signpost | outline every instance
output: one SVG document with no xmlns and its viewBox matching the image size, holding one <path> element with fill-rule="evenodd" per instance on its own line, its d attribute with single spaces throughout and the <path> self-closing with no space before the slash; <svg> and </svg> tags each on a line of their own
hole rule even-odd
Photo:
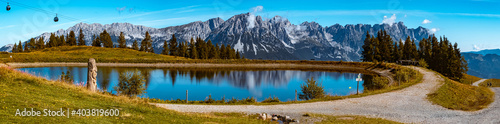
<svg viewBox="0 0 500 124">
<path fill-rule="evenodd" d="M 357 79 L 356 77 L 357 85 L 357 96 L 359 93 L 359 82 L 362 81 L 361 75 L 359 72 Z"/>
</svg>

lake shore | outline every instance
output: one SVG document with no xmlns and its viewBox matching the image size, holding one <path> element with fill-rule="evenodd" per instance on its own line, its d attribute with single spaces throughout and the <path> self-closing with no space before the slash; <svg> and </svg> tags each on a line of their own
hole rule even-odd
<svg viewBox="0 0 500 124">
<path fill-rule="evenodd" d="M 267 64 L 257 63 L 233 64 L 205 63 L 97 63 L 97 67 L 134 67 L 157 68 L 183 68 L 206 69 L 212 68 L 231 69 L 279 69 L 302 70 L 325 71 L 338 71 L 370 73 L 377 73 L 370 70 L 373 69 L 369 67 L 357 66 L 342 65 L 322 64 L 304 64 L 282 63 L 271 63 Z M 87 63 L 77 63 L 55 62 L 51 62 L 47 63 L 7 63 L 8 66 L 15 68 L 40 67 L 53 67 L 68 66 L 83 67 L 87 66 Z"/>
</svg>

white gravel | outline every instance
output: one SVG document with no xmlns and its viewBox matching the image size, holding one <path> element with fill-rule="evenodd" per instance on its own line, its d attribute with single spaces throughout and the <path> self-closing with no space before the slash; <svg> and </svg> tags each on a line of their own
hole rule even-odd
<svg viewBox="0 0 500 124">
<path fill-rule="evenodd" d="M 452 110 L 433 104 L 427 100 L 427 94 L 434 92 L 438 87 L 442 85 L 442 78 L 438 76 L 433 72 L 418 68 L 418 70 L 424 75 L 423 82 L 401 90 L 358 98 L 352 98 L 340 100 L 321 102 L 295 104 L 273 105 L 193 105 L 171 104 L 154 104 L 160 107 L 177 111 L 184 112 L 240 112 L 252 114 L 257 113 L 264 113 L 289 115 L 293 118 L 298 118 L 305 113 L 314 113 L 330 115 L 358 115 L 383 118 L 400 122 L 409 123 L 491 123 L 500 123 L 500 102 L 494 101 L 489 107 L 479 111 L 471 112 Z M 500 88 L 491 88 L 495 93 L 495 99 L 500 99 Z"/>
</svg>

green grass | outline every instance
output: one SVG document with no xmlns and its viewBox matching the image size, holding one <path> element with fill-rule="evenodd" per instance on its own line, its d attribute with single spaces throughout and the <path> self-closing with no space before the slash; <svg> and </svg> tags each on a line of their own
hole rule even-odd
<svg viewBox="0 0 500 124">
<path fill-rule="evenodd" d="M 474 76 L 466 74 L 465 73 L 463 77 L 460 81 L 460 83 L 471 85 L 475 82 L 481 80 L 481 78 Z"/>
<path fill-rule="evenodd" d="M 489 79 L 479 84 L 479 86 L 487 87 L 487 83 L 489 82 L 492 83 L 492 87 L 500 87 L 500 79 Z"/>
<path fill-rule="evenodd" d="M 130 99 L 126 97 L 109 95 L 105 93 L 93 93 L 88 91 L 84 88 L 62 82 L 50 81 L 42 78 L 36 77 L 4 67 L 0 67 L 0 119 L 3 122 L 26 123 L 43 123 L 47 122 L 68 123 L 202 123 L 206 122 L 221 123 L 264 123 L 264 121 L 257 120 L 255 115 L 250 115 L 234 113 L 217 113 L 201 114 L 181 113 L 153 106 L 142 100 L 138 99 Z M 71 116 L 70 118 L 62 117 L 25 117 L 15 116 L 16 109 L 33 108 L 41 112 L 45 109 L 57 110 L 63 107 L 63 110 L 70 109 L 120 109 L 120 116 L 116 117 L 107 117 L 103 116 L 91 117 L 87 117 Z"/>
<path fill-rule="evenodd" d="M 151 53 L 142 52 L 130 49 L 112 48 L 107 48 L 84 46 L 63 46 L 61 47 L 55 47 L 31 52 L 27 53 L 18 53 L 0 54 L 0 60 L 4 62 L 88 62 L 88 58 L 95 58 L 97 62 L 144 62 L 163 61 L 167 61 L 186 60 L 186 58 L 180 57 L 176 57 Z M 9 57 L 12 56 L 12 58 Z"/>
<path fill-rule="evenodd" d="M 401 124 L 401 123 L 393 121 L 383 119 L 379 118 L 369 118 L 361 116 L 333 116 L 314 114 L 307 114 L 311 116 L 310 117 L 314 118 L 318 118 L 323 119 L 321 122 L 317 122 L 315 123 L 322 124 Z"/>
<path fill-rule="evenodd" d="M 477 87 L 466 84 L 463 84 L 449 79 L 443 76 L 440 77 L 446 78 L 444 84 L 434 93 L 428 94 L 428 99 L 432 102 L 439 105 L 449 109 L 455 110 L 474 111 L 486 108 L 489 104 L 493 102 L 493 98 L 494 94 L 492 91 L 487 88 L 483 87 Z"/>
</svg>

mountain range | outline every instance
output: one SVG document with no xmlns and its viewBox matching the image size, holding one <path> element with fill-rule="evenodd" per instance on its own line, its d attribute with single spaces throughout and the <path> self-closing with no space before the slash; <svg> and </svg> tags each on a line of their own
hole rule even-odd
<svg viewBox="0 0 500 124">
<path fill-rule="evenodd" d="M 464 52 L 462 54 L 467 62 L 468 62 L 468 65 L 469 69 L 467 73 L 470 75 L 476 76 L 482 78 L 487 78 L 487 79 L 491 78 L 495 78 L 500 79 L 500 49 L 487 49 L 487 50 Z"/>
<path fill-rule="evenodd" d="M 431 35 L 428 29 L 422 27 L 414 28 L 409 28 L 405 26 L 403 22 L 391 24 L 377 24 L 373 25 L 365 24 L 355 24 L 323 26 L 315 22 L 304 22 L 298 25 L 291 24 L 288 19 L 278 16 L 268 19 L 248 13 L 243 13 L 232 17 L 227 20 L 219 18 L 213 18 L 206 21 L 197 21 L 182 25 L 162 28 L 155 28 L 127 23 L 115 23 L 102 25 L 97 23 L 90 24 L 84 23 L 79 23 L 65 30 L 61 29 L 54 32 L 47 32 L 40 35 L 34 38 L 44 37 L 46 43 L 51 33 L 58 35 L 67 35 L 71 31 L 75 31 L 78 37 L 79 30 L 82 29 L 85 36 L 86 44 L 91 44 L 92 36 L 100 34 L 103 30 L 107 30 L 116 45 L 120 32 L 124 32 L 127 43 L 130 47 L 134 40 L 141 41 L 144 37 L 146 31 L 149 32 L 153 41 L 153 47 L 157 53 L 161 52 L 163 44 L 165 40 L 169 41 L 174 33 L 178 41 L 188 41 L 193 37 L 199 37 L 206 40 L 210 40 L 215 44 L 221 44 L 230 45 L 234 48 L 242 53 L 246 58 L 253 59 L 292 60 L 327 60 L 360 61 L 361 46 L 367 31 L 369 31 L 371 35 L 375 35 L 378 30 L 385 30 L 394 40 L 405 39 L 408 35 L 414 40 L 418 41 Z M 0 49 L 2 51 L 10 51 L 13 45 L 6 45 Z"/>
</svg>

